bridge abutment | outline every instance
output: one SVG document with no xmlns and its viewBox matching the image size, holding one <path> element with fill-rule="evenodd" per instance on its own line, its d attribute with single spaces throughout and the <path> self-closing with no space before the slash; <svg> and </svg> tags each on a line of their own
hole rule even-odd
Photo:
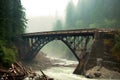
<svg viewBox="0 0 120 80">
<path fill-rule="evenodd" d="M 86 70 L 87 70 L 97 65 L 96 62 L 97 64 L 97 59 L 99 58 L 103 58 L 104 51 L 104 47 L 103 36 L 102 38 L 103 34 L 101 33 L 96 33 L 94 37 L 94 41 L 91 47 L 91 48 L 90 52 L 84 51 L 83 54 L 85 55 L 84 58 L 80 58 L 79 64 L 78 65 L 73 73 L 76 74 L 80 74 L 81 75 L 85 74 Z"/>
<path fill-rule="evenodd" d="M 104 55 L 104 46 L 103 33 L 96 33 L 95 36 L 93 44 L 91 48 L 91 50 L 88 60 L 86 67 L 86 71 L 87 70 L 95 66 L 97 66 L 97 59 L 100 58 L 102 59 Z"/>
</svg>

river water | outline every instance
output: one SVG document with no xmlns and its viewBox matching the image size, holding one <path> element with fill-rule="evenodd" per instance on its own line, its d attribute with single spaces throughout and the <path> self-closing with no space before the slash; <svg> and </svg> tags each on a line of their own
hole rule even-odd
<svg viewBox="0 0 120 80">
<path fill-rule="evenodd" d="M 89 80 L 89 79 L 84 77 L 84 76 L 72 74 L 75 69 L 75 67 L 66 67 L 62 66 L 58 66 L 56 67 L 52 67 L 47 69 L 43 71 L 44 73 L 52 78 L 54 78 L 56 80 Z M 78 64 L 78 62 L 76 61 L 72 61 L 64 59 L 59 59 L 60 62 L 59 63 L 55 63 L 53 64 L 65 65 Z M 41 74 L 41 72 L 39 71 L 35 71 L 39 74 Z M 57 59 L 58 59 L 58 58 L 57 57 Z M 95 79 L 94 78 L 94 80 L 95 80 Z"/>
</svg>

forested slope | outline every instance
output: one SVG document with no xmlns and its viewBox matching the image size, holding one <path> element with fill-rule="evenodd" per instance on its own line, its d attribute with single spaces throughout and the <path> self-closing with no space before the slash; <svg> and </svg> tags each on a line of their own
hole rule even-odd
<svg viewBox="0 0 120 80">
<path fill-rule="evenodd" d="M 76 6 L 74 4 L 72 0 L 70 0 L 70 1 L 67 6 L 66 9 L 66 13 L 65 22 L 63 22 L 63 21 L 59 19 L 56 21 L 56 25 L 54 26 L 53 30 L 62 30 L 67 29 L 65 30 L 72 29 L 76 29 L 93 28 L 113 28 L 117 30 L 115 34 L 115 39 L 112 41 L 106 40 L 108 41 L 104 43 L 110 43 L 106 45 L 108 46 L 109 45 L 110 49 L 109 47 L 110 53 L 112 53 L 115 57 L 116 58 L 120 60 L 120 31 L 117 29 L 120 29 L 120 10 L 119 6 L 120 8 L 119 2 L 120 4 L 120 0 L 78 0 L 78 2 Z"/>
<path fill-rule="evenodd" d="M 17 49 L 14 43 L 15 39 L 15 37 L 19 34 L 24 33 L 26 26 L 25 24 L 26 22 L 25 14 L 20 0 L 0 0 L 0 65 L 4 65 L 4 67 L 9 67 L 9 65 L 15 61 L 16 61 Z"/>
</svg>

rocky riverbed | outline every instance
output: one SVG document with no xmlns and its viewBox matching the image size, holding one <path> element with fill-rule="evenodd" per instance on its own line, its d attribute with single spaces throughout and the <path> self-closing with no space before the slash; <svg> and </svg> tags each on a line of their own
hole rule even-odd
<svg viewBox="0 0 120 80">
<path fill-rule="evenodd" d="M 76 67 L 78 62 L 76 61 L 70 61 L 70 64 L 69 61 L 64 61 L 67 59 L 55 58 L 49 57 L 45 54 L 41 52 L 39 55 L 37 55 L 35 59 L 31 62 L 26 65 L 32 66 L 30 67 L 34 70 L 37 70 L 42 69 L 42 70 L 52 67 L 58 67 L 62 66 L 67 67 Z"/>
<path fill-rule="evenodd" d="M 120 79 L 120 73 L 116 71 L 110 70 L 104 67 L 101 67 L 100 71 L 99 69 L 98 71 L 99 67 L 100 66 L 96 66 L 90 69 L 86 72 L 86 77 L 90 78 L 94 78 L 105 79 Z"/>
<path fill-rule="evenodd" d="M 31 66 L 33 70 L 39 71 L 40 69 L 44 70 L 48 70 L 49 72 L 49 69 L 56 67 L 59 67 L 57 68 L 61 67 L 65 67 L 68 68 L 66 67 L 70 68 L 71 67 L 76 68 L 77 64 L 77 63 L 70 61 L 69 63 L 69 60 L 65 61 L 64 59 L 59 59 L 46 57 L 48 56 L 43 53 L 42 53 L 38 55 L 37 56 L 33 61 L 33 62 L 28 65 Z M 116 71 L 109 69 L 103 66 L 102 65 L 101 69 L 98 70 L 99 66 L 94 66 L 94 67 L 90 69 L 87 71 L 86 72 L 85 77 L 95 79 L 120 79 L 120 73 Z"/>
</svg>

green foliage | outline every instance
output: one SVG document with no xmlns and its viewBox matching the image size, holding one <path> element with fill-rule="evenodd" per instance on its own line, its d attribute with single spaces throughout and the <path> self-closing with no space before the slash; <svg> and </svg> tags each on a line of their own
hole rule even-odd
<svg viewBox="0 0 120 80">
<path fill-rule="evenodd" d="M 101 26 L 97 23 L 93 23 L 89 25 L 89 28 L 95 28 Z"/>
<path fill-rule="evenodd" d="M 116 34 L 115 39 L 115 45 L 113 49 L 116 51 L 120 53 L 120 32 Z"/>
<path fill-rule="evenodd" d="M 18 35 L 25 32 L 26 25 L 24 24 L 26 24 L 26 20 L 24 10 L 21 4 L 21 1 L 19 0 L 0 0 L 0 62 L 2 65 L 2 62 L 5 67 L 9 67 L 11 63 L 12 63 L 16 60 L 16 56 L 17 50 L 14 45 L 15 45 L 14 42 L 14 38 Z"/>
<path fill-rule="evenodd" d="M 5 42 L 1 40 L 0 41 L 0 61 L 1 63 L 1 58 L 3 55 L 3 51 L 2 46 L 6 45 L 5 44 Z"/>
<path fill-rule="evenodd" d="M 66 29 L 73 29 L 75 25 L 76 21 L 75 20 L 75 8 L 73 3 L 72 0 L 70 0 L 70 3 L 69 1 L 66 11 L 67 9 L 66 16 Z"/>
<path fill-rule="evenodd" d="M 5 40 L 9 41 L 8 42 L 13 40 L 14 37 L 19 34 L 24 32 L 25 30 L 25 26 L 26 28 L 25 23 L 26 23 L 25 14 L 21 5 L 21 4 L 20 0 L 1 0 L 0 3 L 0 35 L 1 33 L 0 39 Z"/>
<path fill-rule="evenodd" d="M 112 28 L 118 27 L 116 26 L 118 22 L 116 21 L 118 20 L 112 19 L 113 20 L 107 19 L 105 19 L 104 22 L 105 27 L 107 28 L 111 27 Z"/>
<path fill-rule="evenodd" d="M 119 6 L 120 0 L 78 0 L 78 3 L 76 7 L 73 5 L 72 0 L 68 4 L 66 12 L 66 22 L 65 26 L 66 24 L 65 28 L 69 29 L 73 29 L 88 28 L 119 28 L 120 26 L 120 8 L 119 10 L 120 4 Z"/>
<path fill-rule="evenodd" d="M 115 36 L 115 43 L 111 51 L 112 51 L 113 55 L 120 61 L 120 30 L 118 30 L 117 34 Z"/>
<path fill-rule="evenodd" d="M 16 60 L 17 48 L 16 50 L 15 46 L 12 45 L 11 47 L 7 47 L 7 45 L 4 41 L 0 40 L 0 61 L 4 66 L 5 67 L 9 67 L 11 64 L 12 63 L 16 61 Z"/>
<path fill-rule="evenodd" d="M 15 49 L 5 47 L 5 46 L 2 47 L 3 51 L 2 62 L 4 65 L 4 67 L 10 67 L 10 65 L 16 61 L 16 51 L 13 50 Z"/>
<path fill-rule="evenodd" d="M 82 20 L 78 20 L 80 21 L 77 21 L 75 27 L 76 25 L 75 29 L 79 29 L 86 26 L 84 22 Z"/>
<path fill-rule="evenodd" d="M 119 6 L 120 0 L 78 0 L 78 2 L 76 6 L 73 4 L 73 0 L 69 0 L 71 1 L 69 2 L 66 8 L 66 12 L 65 25 L 63 28 L 64 29 L 73 29 L 88 28 L 119 28 L 120 26 L 120 8 L 119 10 L 120 4 Z"/>
</svg>

